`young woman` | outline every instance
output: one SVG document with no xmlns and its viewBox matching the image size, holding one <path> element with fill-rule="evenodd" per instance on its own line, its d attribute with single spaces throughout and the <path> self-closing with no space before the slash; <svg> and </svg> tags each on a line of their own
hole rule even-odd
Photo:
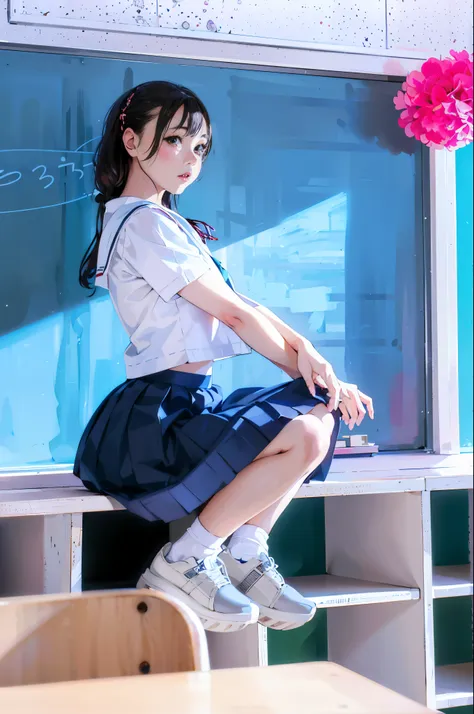
<svg viewBox="0 0 474 714">
<path fill-rule="evenodd" d="M 203 104 L 191 90 L 167 82 L 147 82 L 120 97 L 109 110 L 95 160 L 96 199 L 99 204 L 96 234 L 81 264 L 80 281 L 85 288 L 106 287 L 130 341 L 125 353 L 126 381 L 111 392 L 93 415 L 80 441 L 74 470 L 88 488 L 114 497 L 129 510 L 149 520 L 159 519 L 169 522 L 198 510 L 199 515 L 181 538 L 161 549 L 137 585 L 175 594 L 195 610 L 208 630 L 233 631 L 256 621 L 277 629 L 289 629 L 307 623 L 316 612 L 313 604 L 285 583 L 268 551 L 268 533 L 306 479 L 325 479 L 330 465 L 341 416 L 351 429 L 362 421 L 367 410 L 373 419 L 372 401 L 354 386 L 338 382 L 330 365 L 309 342 L 265 308 L 236 292 L 226 271 L 210 254 L 205 240 L 211 236 L 207 224 L 185 219 L 172 209 L 172 201 L 197 179 L 211 147 L 211 121 Z M 219 387 L 212 382 L 212 361 L 248 353 L 253 349 L 281 368 L 293 379 L 268 389 L 239 389 L 224 400 Z"/>
</svg>

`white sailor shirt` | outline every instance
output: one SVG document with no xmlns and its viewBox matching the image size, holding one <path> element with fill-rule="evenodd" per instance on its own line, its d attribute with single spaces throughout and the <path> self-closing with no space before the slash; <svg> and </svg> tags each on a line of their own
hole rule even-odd
<svg viewBox="0 0 474 714">
<path fill-rule="evenodd" d="M 179 295 L 180 290 L 210 270 L 220 274 L 207 247 L 189 223 L 177 213 L 151 202 L 133 197 L 124 197 L 107 201 L 103 232 L 100 239 L 95 284 L 108 290 L 117 314 L 130 339 L 124 355 L 127 378 L 135 378 L 188 363 L 226 358 L 251 352 L 249 346 L 229 327 Z M 249 305 L 257 306 L 255 302 L 241 296 Z"/>
</svg>

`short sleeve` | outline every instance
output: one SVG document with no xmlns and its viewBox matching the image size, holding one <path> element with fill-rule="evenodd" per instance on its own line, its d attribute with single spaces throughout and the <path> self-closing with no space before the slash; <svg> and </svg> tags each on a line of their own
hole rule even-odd
<svg viewBox="0 0 474 714">
<path fill-rule="evenodd" d="M 145 208 L 136 212 L 125 224 L 125 235 L 121 256 L 131 267 L 140 276 L 166 301 L 170 300 L 184 287 L 200 277 L 210 269 L 210 265 L 198 247 L 180 226 L 170 217 L 159 210 Z"/>
</svg>

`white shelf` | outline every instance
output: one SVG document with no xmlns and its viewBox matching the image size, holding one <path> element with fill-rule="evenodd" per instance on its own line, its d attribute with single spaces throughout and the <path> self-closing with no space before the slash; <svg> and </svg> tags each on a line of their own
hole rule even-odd
<svg viewBox="0 0 474 714">
<path fill-rule="evenodd" d="M 297 589 L 300 593 L 312 600 L 321 608 L 330 608 L 369 604 L 385 603 L 417 600 L 421 597 L 419 590 L 415 588 L 406 588 L 361 580 L 330 575 L 320 575 L 292 578 L 288 578 L 287 582 Z"/>
<path fill-rule="evenodd" d="M 348 456 L 334 460 L 326 485 L 317 483 L 301 489 L 297 497 L 375 493 L 407 491 L 442 490 L 457 488 L 472 489 L 473 459 L 472 453 L 456 455 L 442 455 L 413 453 L 391 454 L 383 453 L 372 457 L 354 457 Z M 0 470 L 0 491 L 4 490 L 58 488 L 66 487 L 80 489 L 83 485 L 72 473 L 71 464 L 42 465 L 29 469 L 14 467 Z"/>
<path fill-rule="evenodd" d="M 426 478 L 426 491 L 467 490 L 473 490 L 473 473 L 472 469 L 468 469 L 464 474 L 459 473 L 457 469 L 440 469 L 438 473 L 430 476 Z"/>
<path fill-rule="evenodd" d="M 470 573 L 470 567 L 468 563 L 467 565 L 447 566 L 438 566 L 433 569 L 433 598 L 440 598 L 468 596 L 473 594 L 473 584 Z"/>
<path fill-rule="evenodd" d="M 455 707 L 469 706 L 473 704 L 473 663 L 466 663 L 457 665 L 445 666 L 436 668 L 436 705 L 438 709 L 443 709 Z"/>
<path fill-rule="evenodd" d="M 31 489 L 25 490 L 9 490 L 0 492 L 0 518 L 9 517 L 37 516 L 108 511 L 117 510 L 123 510 L 122 506 L 114 499 L 88 491 L 84 488 L 66 488 Z"/>
<path fill-rule="evenodd" d="M 393 477 L 367 472 L 357 474 L 350 478 L 343 478 L 337 473 L 324 482 L 314 481 L 302 485 L 295 498 L 311 498 L 336 496 L 369 495 L 415 492 L 422 492 L 425 487 L 425 481 L 419 472 Z"/>
</svg>

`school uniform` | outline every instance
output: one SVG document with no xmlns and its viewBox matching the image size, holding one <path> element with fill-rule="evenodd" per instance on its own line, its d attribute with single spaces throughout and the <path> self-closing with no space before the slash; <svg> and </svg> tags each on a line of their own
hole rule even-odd
<svg viewBox="0 0 474 714">
<path fill-rule="evenodd" d="M 252 352 L 233 330 L 180 296 L 180 290 L 210 270 L 220 274 L 233 287 L 230 278 L 189 223 L 177 213 L 140 199 L 127 197 L 110 200 L 107 204 L 99 250 L 96 285 L 108 289 L 111 299 L 130 340 L 124 355 L 127 379 L 107 396 L 89 421 L 78 447 L 74 471 L 89 489 L 112 496 L 132 512 L 148 520 L 173 521 L 198 509 L 256 457 L 290 420 L 309 411 L 318 403 L 328 404 L 327 392 L 317 387 L 314 399 L 301 378 L 267 388 L 238 389 L 225 399 L 211 376 L 176 371 L 171 369 L 185 363 L 222 359 Z M 336 412 L 330 450 L 322 463 L 307 479 L 325 480 L 329 470 L 339 426 L 339 412 Z M 241 296 L 250 306 L 258 305 L 247 297 Z"/>
</svg>

